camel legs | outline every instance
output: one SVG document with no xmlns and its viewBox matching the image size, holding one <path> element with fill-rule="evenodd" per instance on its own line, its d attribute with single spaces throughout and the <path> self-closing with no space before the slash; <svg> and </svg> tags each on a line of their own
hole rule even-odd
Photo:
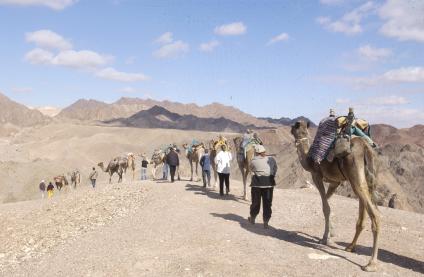
<svg viewBox="0 0 424 277">
<path fill-rule="evenodd" d="M 218 176 L 217 171 L 215 166 L 213 166 L 214 181 L 213 189 L 215 189 L 217 185 Z"/>
<path fill-rule="evenodd" d="M 359 172 L 352 173 L 349 177 L 349 180 L 353 189 L 356 193 L 359 199 L 360 203 L 360 208 L 358 221 L 357 223 L 355 236 L 352 242 L 348 247 L 347 250 L 353 249 L 360 234 L 363 228 L 363 223 L 365 216 L 365 211 L 367 212 L 371 221 L 371 224 L 373 236 L 373 248 L 372 255 L 368 264 L 362 268 L 365 272 L 366 271 L 372 272 L 377 270 L 378 256 L 378 245 L 380 226 L 380 217 L 377 208 L 373 202 L 372 202 L 370 193 L 364 172 L 359 171 Z"/>
<path fill-rule="evenodd" d="M 319 242 L 322 244 L 331 246 L 333 243 L 332 244 L 330 237 L 329 239 L 330 227 L 330 217 L 331 209 L 327 199 L 327 196 L 325 190 L 324 184 L 321 177 L 319 176 L 313 175 L 312 177 L 315 184 L 319 192 L 321 197 L 322 203 L 323 212 L 325 220 L 325 227 L 323 237 L 321 241 Z"/>
<path fill-rule="evenodd" d="M 248 200 L 246 188 L 247 184 L 247 179 L 249 172 L 248 170 L 243 167 L 240 167 L 241 173 L 242 173 L 243 183 L 243 198 L 244 200 Z"/>
<path fill-rule="evenodd" d="M 327 202 L 328 202 L 330 198 L 334 193 L 340 184 L 341 183 L 330 183 L 328 188 L 327 191 L 326 196 Z M 329 227 L 330 237 L 334 237 L 335 235 L 334 229 L 332 223 L 331 224 L 331 219 L 330 217 L 329 223 Z"/>
<path fill-rule="evenodd" d="M 190 161 L 191 175 L 190 181 L 193 181 L 193 163 L 191 159 Z"/>
<path fill-rule="evenodd" d="M 350 245 L 346 247 L 346 251 L 350 252 L 354 252 L 356 251 L 355 247 L 356 248 L 357 241 L 364 227 L 364 220 L 366 211 L 364 207 L 364 205 L 361 200 L 359 203 L 359 214 L 358 219 L 356 225 L 356 231 L 353 240 Z"/>
<path fill-rule="evenodd" d="M 372 229 L 373 237 L 373 250 L 371 258 L 369 262 L 363 269 L 365 271 L 373 272 L 377 270 L 378 256 L 378 245 L 380 226 L 380 218 L 376 207 L 372 201 L 366 183 L 358 192 L 358 196 L 360 200 L 363 204 L 371 220 Z"/>
</svg>

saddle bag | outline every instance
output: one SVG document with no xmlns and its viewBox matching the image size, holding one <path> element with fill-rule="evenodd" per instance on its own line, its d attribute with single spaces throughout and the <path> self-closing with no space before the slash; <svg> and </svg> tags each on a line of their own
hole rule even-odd
<svg viewBox="0 0 424 277">
<path fill-rule="evenodd" d="M 337 158 L 342 158 L 346 156 L 351 153 L 351 144 L 350 137 L 346 135 L 341 135 L 336 138 L 334 146 L 334 156 Z"/>
</svg>

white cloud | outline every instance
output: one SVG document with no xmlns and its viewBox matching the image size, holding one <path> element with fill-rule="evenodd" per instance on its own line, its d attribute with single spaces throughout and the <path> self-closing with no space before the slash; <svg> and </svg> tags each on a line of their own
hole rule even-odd
<svg viewBox="0 0 424 277">
<path fill-rule="evenodd" d="M 386 36 L 396 38 L 401 41 L 410 40 L 424 42 L 424 1 L 420 0 L 389 0 L 383 5 L 382 5 L 378 12 L 379 15 L 385 22 L 379 31 Z"/>
<path fill-rule="evenodd" d="M 396 83 L 424 83 L 424 67 L 401 67 L 403 68 L 393 69 L 381 74 L 367 77 L 337 76 L 323 76 L 314 78 L 319 81 L 333 84 L 338 83 L 346 84 L 350 86 L 355 89 L 363 89 L 369 87 L 382 85 L 386 85 Z"/>
<path fill-rule="evenodd" d="M 381 60 L 388 57 L 392 55 L 392 51 L 390 49 L 386 48 L 377 48 L 370 45 L 365 45 L 358 48 L 358 53 L 361 58 L 371 61 L 376 61 Z"/>
<path fill-rule="evenodd" d="M 156 41 L 154 42 L 161 44 L 168 44 L 172 42 L 173 42 L 173 36 L 172 32 L 167 32 L 163 34 L 154 40 Z"/>
<path fill-rule="evenodd" d="M 40 30 L 35 32 L 27 33 L 26 36 L 26 41 L 35 43 L 38 47 L 45 48 L 54 49 L 67 50 L 72 48 L 72 44 L 67 40 L 58 34 L 50 30 Z"/>
<path fill-rule="evenodd" d="M 424 82 L 424 67 L 401 67 L 403 68 L 395 69 L 388 71 L 382 75 L 382 79 L 393 82 Z"/>
<path fill-rule="evenodd" d="M 169 44 L 167 44 L 158 49 L 158 50 L 154 51 L 153 55 L 157 58 L 163 59 L 166 58 L 174 58 L 184 54 L 189 51 L 189 45 L 180 40 Z"/>
<path fill-rule="evenodd" d="M 57 66 L 62 66 L 75 68 L 82 69 L 89 69 L 103 66 L 109 63 L 113 58 L 109 56 L 105 56 L 92 51 L 86 50 L 77 51 L 71 50 L 62 51 L 55 55 L 51 52 L 42 49 L 36 48 L 27 53 L 24 59 L 33 64 L 41 64 Z"/>
<path fill-rule="evenodd" d="M 12 91 L 16 93 L 29 93 L 33 91 L 33 88 L 29 87 L 14 87 L 16 88 L 12 88 Z"/>
<path fill-rule="evenodd" d="M 209 52 L 213 51 L 216 47 L 220 45 L 220 42 L 216 40 L 213 40 L 208 42 L 200 44 L 199 49 L 204 52 Z"/>
<path fill-rule="evenodd" d="M 365 105 L 354 108 L 356 109 L 355 114 L 362 118 L 366 118 L 369 122 L 374 123 L 385 123 L 396 126 L 401 128 L 410 127 L 414 125 L 421 124 L 424 122 L 424 111 L 418 109 L 412 108 L 406 108 L 388 105 Z"/>
<path fill-rule="evenodd" d="M 274 44 L 274 43 L 282 41 L 287 41 L 289 39 L 289 35 L 286 33 L 282 33 L 270 39 L 268 43 L 266 44 L 269 45 Z"/>
<path fill-rule="evenodd" d="M 62 10 L 69 6 L 70 6 L 74 4 L 79 0 L 0 0 L 0 5 L 9 5 L 30 6 L 45 6 L 55 10 Z"/>
<path fill-rule="evenodd" d="M 392 95 L 391 96 L 379 97 L 372 98 L 368 100 L 369 103 L 377 105 L 400 105 L 407 104 L 410 102 L 405 98 L 400 96 Z"/>
<path fill-rule="evenodd" d="M 339 104 L 336 110 L 347 111 L 349 107 L 354 107 L 356 116 L 366 119 L 372 124 L 383 123 L 389 124 L 398 127 L 410 127 L 417 124 L 422 124 L 424 121 L 424 111 L 415 108 L 411 108 L 403 105 L 411 103 L 403 97 L 392 95 L 390 96 L 384 96 L 366 99 L 356 102 L 352 101 L 340 102 L 336 104 Z"/>
<path fill-rule="evenodd" d="M 28 52 L 25 56 L 25 60 L 31 63 L 32 64 L 51 64 L 52 60 L 53 60 L 54 54 L 48 51 L 38 48 L 37 48 Z"/>
<path fill-rule="evenodd" d="M 348 13 L 344 14 L 339 20 L 333 20 L 329 17 L 319 17 L 315 20 L 327 29 L 333 32 L 339 32 L 343 33 L 347 35 L 354 35 L 362 32 L 363 30 L 361 24 L 362 19 L 366 16 L 371 12 L 375 10 L 376 6 L 372 1 L 369 1 Z"/>
<path fill-rule="evenodd" d="M 244 22 L 235 22 L 233 23 L 232 23 L 215 27 L 214 31 L 215 33 L 216 34 L 224 36 L 228 36 L 241 35 L 246 33 L 247 27 L 242 23 Z"/>
<path fill-rule="evenodd" d="M 52 63 L 54 65 L 70 67 L 79 68 L 94 68 L 106 65 L 113 59 L 112 57 L 99 54 L 95 52 L 87 50 L 76 51 L 72 50 L 67 50 L 69 51 L 64 51 L 60 52 L 53 58 Z"/>
<path fill-rule="evenodd" d="M 145 81 L 150 79 L 149 77 L 142 73 L 129 73 L 117 71 L 117 70 L 111 67 L 109 67 L 101 70 L 96 73 L 97 77 L 109 80 L 124 82 L 130 82 Z"/>
</svg>

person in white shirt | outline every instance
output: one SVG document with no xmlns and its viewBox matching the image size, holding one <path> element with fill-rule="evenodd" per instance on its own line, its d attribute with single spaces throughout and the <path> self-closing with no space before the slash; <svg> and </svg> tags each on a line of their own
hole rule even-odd
<svg viewBox="0 0 424 277">
<path fill-rule="evenodd" d="M 232 157 L 231 152 L 227 151 L 227 147 L 226 145 L 222 145 L 221 147 L 222 151 L 221 151 L 217 154 L 215 158 L 215 163 L 217 168 L 218 176 L 219 174 L 220 191 L 220 195 L 222 196 L 224 195 L 223 190 L 224 183 L 225 181 L 226 191 L 227 196 L 230 190 L 229 186 L 230 186 L 229 180 L 230 174 L 230 163 L 232 159 Z"/>
</svg>

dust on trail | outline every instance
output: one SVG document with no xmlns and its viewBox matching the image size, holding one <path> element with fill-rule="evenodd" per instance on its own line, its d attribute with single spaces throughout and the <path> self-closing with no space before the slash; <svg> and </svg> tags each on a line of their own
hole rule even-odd
<svg viewBox="0 0 424 277">
<path fill-rule="evenodd" d="M 380 268 L 379 273 L 364 273 L 359 266 L 367 263 L 371 250 L 372 237 L 368 223 L 360 239 L 358 254 L 344 252 L 343 248 L 353 237 L 358 207 L 355 200 L 335 196 L 331 203 L 338 247 L 334 249 L 319 245 L 317 241 L 323 230 L 323 219 L 319 197 L 314 189 L 275 191 L 272 217 L 269 231 L 262 228 L 260 215 L 254 227 L 246 221 L 250 205 L 238 197 L 241 193 L 241 182 L 232 181 L 231 195 L 221 199 L 216 190 L 204 190 L 199 183 L 183 181 L 174 183 L 159 183 L 149 181 L 115 185 L 101 184 L 96 192 L 86 187 L 51 201 L 31 201 L 0 206 L 0 216 L 15 230 L 16 244 L 10 249 L 19 249 L 27 245 L 27 237 L 35 236 L 34 244 L 50 241 L 49 247 L 34 247 L 28 252 L 40 254 L 15 257 L 16 263 L 10 263 L 10 256 L 0 257 L 1 275 L 12 276 L 421 276 L 424 272 L 423 215 L 382 208 L 383 224 L 381 235 Z M 0 246 L 8 241 L 13 232 L 0 238 Z"/>
</svg>

